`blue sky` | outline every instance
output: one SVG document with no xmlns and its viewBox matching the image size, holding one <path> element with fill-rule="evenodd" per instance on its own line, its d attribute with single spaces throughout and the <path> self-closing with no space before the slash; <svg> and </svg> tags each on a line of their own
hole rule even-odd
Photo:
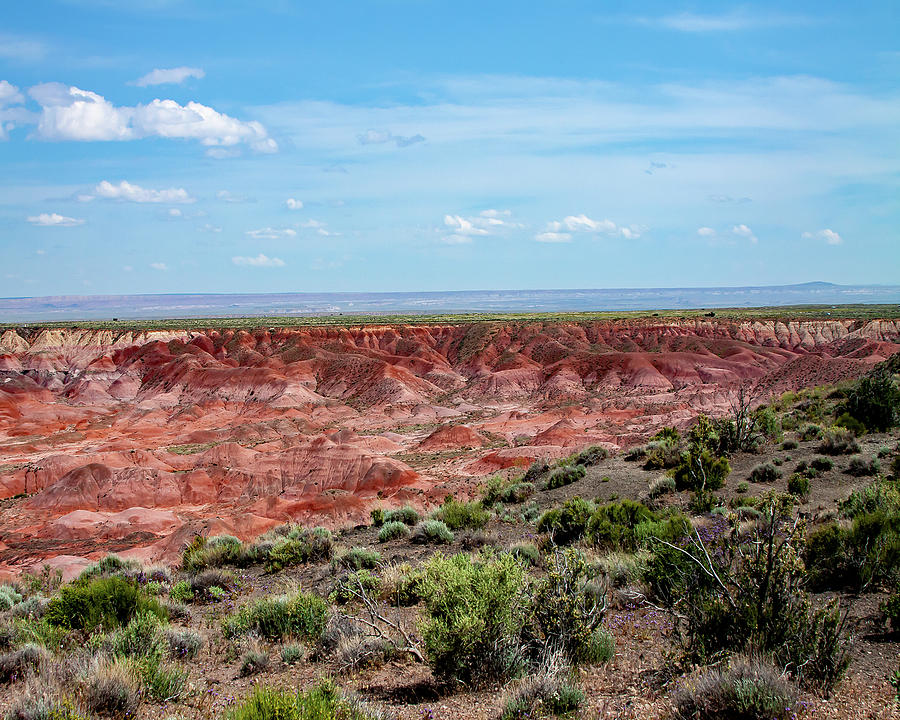
<svg viewBox="0 0 900 720">
<path fill-rule="evenodd" d="M 169 292 L 361 291 L 748 285 L 822 280 L 846 284 L 900 282 L 900 9 L 896 2 L 669 3 L 398 0 L 316 2 L 209 0 L 34 0 L 5 6 L 0 31 L 0 296 Z"/>
</svg>

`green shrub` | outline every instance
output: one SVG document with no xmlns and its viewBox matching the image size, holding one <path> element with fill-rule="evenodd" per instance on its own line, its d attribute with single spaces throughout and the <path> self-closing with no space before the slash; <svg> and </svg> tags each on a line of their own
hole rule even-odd
<svg viewBox="0 0 900 720">
<path fill-rule="evenodd" d="M 560 717 L 573 716 L 583 704 L 585 699 L 583 691 L 561 674 L 543 673 L 536 675 L 530 675 L 522 680 L 510 691 L 506 693 L 503 699 L 503 708 L 499 720 L 528 720 L 543 716 L 547 713 Z"/>
<path fill-rule="evenodd" d="M 76 582 L 61 588 L 59 596 L 53 598 L 47 606 L 46 619 L 51 624 L 70 629 L 82 629 L 91 631 L 97 628 L 112 629 L 128 623 L 135 615 L 144 611 L 148 611 L 161 618 L 165 618 L 165 612 L 157 601 L 144 595 L 135 583 L 119 577 L 103 577 L 92 580 Z"/>
<path fill-rule="evenodd" d="M 427 593 L 426 575 L 423 568 L 413 568 L 407 563 L 397 566 L 389 566 L 384 569 L 381 579 L 381 598 L 395 606 L 405 607 L 414 605 L 421 601 Z"/>
<path fill-rule="evenodd" d="M 595 545 L 603 549 L 635 550 L 636 545 L 634 531 L 639 524 L 657 519 L 654 513 L 640 503 L 626 499 L 598 506 L 593 512 L 588 523 L 588 533 L 591 540 Z"/>
<path fill-rule="evenodd" d="M 239 674 L 242 678 L 259 673 L 268 669 L 270 664 L 270 659 L 268 654 L 260 650 L 249 650 L 242 656 Z"/>
<path fill-rule="evenodd" d="M 546 490 L 550 490 L 569 485 L 579 481 L 585 477 L 585 470 L 583 466 L 579 465 L 566 465 L 555 468 L 551 471 L 546 481 L 544 486 Z"/>
<path fill-rule="evenodd" d="M 594 510 L 593 504 L 577 496 L 576 496 L 566 501 L 561 508 L 556 508 L 546 511 L 539 519 L 537 525 L 537 531 L 549 534 L 551 542 L 560 545 L 565 545 L 577 541 L 586 534 L 590 520 Z"/>
<path fill-rule="evenodd" d="M 810 468 L 818 472 L 825 472 L 829 471 L 833 468 L 834 464 L 830 458 L 824 457 L 815 457 L 810 463 Z"/>
<path fill-rule="evenodd" d="M 717 490 L 724 486 L 727 476 L 732 472 L 727 458 L 715 456 L 710 450 L 703 450 L 699 452 L 691 451 L 683 454 L 680 464 L 672 471 L 678 490 L 710 491 Z"/>
<path fill-rule="evenodd" d="M 866 426 L 861 422 L 846 412 L 837 417 L 834 423 L 835 426 L 848 430 L 856 436 L 860 436 L 866 434 Z"/>
<path fill-rule="evenodd" d="M 821 438 L 824 433 L 824 431 L 822 427 L 816 424 L 806 424 L 799 431 L 800 440 L 805 441 L 812 441 Z"/>
<path fill-rule="evenodd" d="M 401 522 L 409 526 L 413 526 L 420 521 L 420 515 L 412 506 L 407 505 L 401 508 L 390 510 L 384 513 L 384 523 L 395 522 Z"/>
<path fill-rule="evenodd" d="M 16 589 L 9 585 L 3 584 L 5 585 L 0 585 L 0 612 L 10 610 L 15 605 L 22 601 L 23 597 Z"/>
<path fill-rule="evenodd" d="M 796 710 L 798 695 L 796 688 L 782 677 L 775 669 L 759 660 L 740 657 L 733 660 L 726 669 L 716 668 L 706 670 L 683 681 L 674 696 L 674 719 L 679 720 L 791 720 L 797 717 Z"/>
<path fill-rule="evenodd" d="M 607 586 L 597 575 L 596 570 L 588 566 L 582 553 L 572 548 L 554 554 L 546 575 L 537 582 L 531 603 L 533 608 L 534 618 L 533 634 L 539 647 L 554 643 L 562 650 L 569 661 L 575 664 L 588 663 L 603 658 L 608 642 L 608 638 L 598 634 L 607 609 Z"/>
<path fill-rule="evenodd" d="M 397 539 L 408 537 L 410 531 L 407 525 L 399 521 L 392 521 L 383 524 L 378 534 L 378 541 L 382 543 Z"/>
<path fill-rule="evenodd" d="M 196 572 L 207 568 L 218 567 L 225 565 L 244 565 L 256 559 L 251 552 L 248 556 L 248 551 L 239 539 L 230 535 L 207 537 L 197 535 L 184 551 L 182 555 L 182 568 L 189 572 Z"/>
<path fill-rule="evenodd" d="M 850 416 L 866 427 L 874 431 L 883 432 L 895 427 L 900 421 L 900 389 L 894 381 L 891 373 L 886 367 L 878 367 L 860 380 L 850 392 L 842 408 Z"/>
<path fill-rule="evenodd" d="M 421 522 L 415 526 L 410 537 L 411 542 L 419 544 L 448 544 L 453 542 L 454 535 L 444 523 L 438 520 L 432 519 Z"/>
<path fill-rule="evenodd" d="M 751 471 L 749 476 L 749 480 L 756 483 L 769 483 L 773 482 L 780 477 L 780 473 L 770 463 L 764 463 L 755 466 Z"/>
<path fill-rule="evenodd" d="M 810 481 L 808 477 L 802 474 L 794 473 L 788 478 L 787 488 L 788 492 L 798 497 L 803 498 L 807 497 L 809 493 Z"/>
<path fill-rule="evenodd" d="M 798 448 L 798 442 L 792 439 L 788 439 L 783 441 L 781 446 L 783 450 L 794 450 Z"/>
<path fill-rule="evenodd" d="M 188 660 L 195 658 L 199 653 L 202 646 L 202 637 L 196 632 L 189 629 L 184 629 L 166 628 L 164 635 L 167 643 L 170 656 L 177 659 Z"/>
<path fill-rule="evenodd" d="M 602 628 L 598 628 L 592 633 L 590 638 L 583 650 L 582 658 L 585 663 L 591 665 L 598 665 L 603 664 L 612 659 L 615 653 L 615 640 L 610 632 Z"/>
<path fill-rule="evenodd" d="M 848 474 L 856 477 L 860 477 L 877 475 L 880 469 L 877 459 L 873 458 L 866 459 L 858 457 L 850 458 L 848 466 L 845 471 Z"/>
<path fill-rule="evenodd" d="M 746 481 L 740 481 L 735 488 L 735 492 L 741 494 L 746 494 L 749 490 L 749 483 Z"/>
<path fill-rule="evenodd" d="M 338 564 L 351 569 L 358 570 L 365 568 L 372 569 L 376 567 L 381 560 L 381 556 L 378 551 L 362 547 L 353 547 L 348 550 L 342 551 L 337 554 L 335 559 Z"/>
<path fill-rule="evenodd" d="M 185 580 L 180 580 L 172 586 L 169 592 L 169 597 L 176 602 L 190 602 L 193 598 L 193 592 L 191 588 L 191 584 Z"/>
<path fill-rule="evenodd" d="M 373 526 L 377 527 L 381 527 L 384 523 L 384 516 L 385 514 L 383 508 L 375 508 L 371 510 L 370 515 L 372 522 Z"/>
<path fill-rule="evenodd" d="M 848 430 L 840 428 L 835 428 L 826 431 L 819 447 L 819 452 L 828 455 L 832 455 L 851 454 L 858 453 L 860 449 L 856 439 L 852 432 Z"/>
<path fill-rule="evenodd" d="M 379 717 L 360 703 L 350 701 L 342 697 L 339 691 L 332 681 L 326 679 L 313 688 L 304 692 L 269 688 L 263 685 L 256 685 L 246 699 L 235 707 L 228 716 L 229 720 L 375 720 Z"/>
<path fill-rule="evenodd" d="M 84 704 L 91 713 L 117 718 L 126 718 L 135 717 L 140 704 L 141 690 L 138 677 L 131 665 L 120 659 L 114 661 L 102 662 L 95 667 L 82 685 L 81 693 Z"/>
<path fill-rule="evenodd" d="M 541 559 L 540 550 L 532 543 L 517 543 L 510 548 L 510 553 L 515 557 L 529 566 L 539 566 Z"/>
<path fill-rule="evenodd" d="M 97 563 L 86 568 L 81 572 L 78 579 L 84 581 L 99 577 L 108 577 L 118 575 L 126 578 L 130 578 L 138 574 L 141 570 L 141 566 L 139 562 L 131 559 L 124 559 L 115 554 L 109 554 L 103 558 Z"/>
<path fill-rule="evenodd" d="M 480 501 L 461 502 L 449 497 L 440 508 L 434 513 L 433 518 L 443 522 L 451 531 L 457 531 L 461 529 L 480 529 L 490 520 L 490 512 L 485 510 Z"/>
<path fill-rule="evenodd" d="M 242 607 L 235 613 L 226 617 L 222 622 L 223 633 L 228 639 L 253 632 L 271 640 L 276 640 L 292 636 L 315 642 L 321 635 L 329 616 L 328 608 L 325 602 L 315 595 L 298 592 L 292 595 L 262 598 Z"/>
<path fill-rule="evenodd" d="M 507 680 L 519 673 L 522 666 L 520 639 L 523 628 L 528 619 L 528 604 L 525 597 L 526 585 L 526 571 L 522 564 L 508 554 L 479 556 L 475 558 L 460 554 L 449 557 L 437 552 L 425 567 L 429 592 L 425 599 L 425 610 L 421 626 L 428 661 L 436 677 L 468 685 Z"/>
<path fill-rule="evenodd" d="M 674 479 L 669 477 L 663 476 L 650 482 L 648 494 L 651 499 L 658 499 L 658 498 L 676 491 L 676 484 Z"/>
<path fill-rule="evenodd" d="M 533 495 L 536 489 L 534 484 L 530 482 L 520 481 L 507 486 L 501 493 L 500 499 L 503 503 L 510 504 L 516 504 L 521 503 Z"/>
<path fill-rule="evenodd" d="M 881 603 L 880 608 L 885 617 L 886 621 L 894 633 L 900 633 L 900 592 L 896 592 Z"/>
<path fill-rule="evenodd" d="M 681 461 L 681 447 L 679 441 L 671 438 L 661 438 L 650 442 L 642 448 L 641 455 L 644 459 L 644 463 L 643 467 L 648 470 L 661 470 L 675 468 Z"/>
<path fill-rule="evenodd" d="M 333 553 L 333 541 L 330 533 L 305 530 L 301 530 L 278 540 L 268 551 L 264 564 L 265 571 L 270 573 L 279 571 L 287 567 L 313 562 L 330 560 Z"/>
<path fill-rule="evenodd" d="M 158 660 L 164 656 L 167 644 L 163 633 L 162 624 L 156 615 L 148 611 L 143 611 L 136 614 L 126 625 L 115 632 L 112 637 L 112 652 L 123 657 L 152 658 Z"/>
<path fill-rule="evenodd" d="M 601 446 L 593 445 L 580 451 L 571 456 L 567 459 L 566 464 L 586 466 L 591 466 L 595 465 L 609 457 L 609 453 L 607 449 Z"/>
<path fill-rule="evenodd" d="M 368 598 L 378 597 L 381 585 L 380 579 L 369 571 L 365 569 L 360 569 L 339 580 L 334 590 L 329 597 L 330 601 L 337 604 L 344 604 L 359 599 L 359 593 L 364 592 Z"/>
<path fill-rule="evenodd" d="M 185 669 L 153 659 L 146 659 L 138 663 L 136 667 L 147 695 L 153 700 L 160 703 L 166 703 L 180 700 L 185 690 L 189 673 Z"/>
<path fill-rule="evenodd" d="M 288 644 L 283 646 L 280 653 L 281 660 L 286 664 L 292 665 L 302 661 L 304 659 L 305 653 L 303 647 L 297 644 Z"/>
</svg>

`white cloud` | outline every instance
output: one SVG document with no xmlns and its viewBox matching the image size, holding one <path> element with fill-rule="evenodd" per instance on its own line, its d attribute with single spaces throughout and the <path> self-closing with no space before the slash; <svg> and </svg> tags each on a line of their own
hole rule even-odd
<svg viewBox="0 0 900 720">
<path fill-rule="evenodd" d="M 636 226 L 631 226 L 627 227 L 622 227 L 619 229 L 619 233 L 623 238 L 628 239 L 639 239 L 641 236 L 641 229 Z"/>
<path fill-rule="evenodd" d="M 717 234 L 714 228 L 704 226 L 697 229 L 697 234 L 702 237 L 713 237 Z"/>
<path fill-rule="evenodd" d="M 143 188 L 122 180 L 117 186 L 107 181 L 103 181 L 94 188 L 95 196 L 106 199 L 144 203 L 175 203 L 182 204 L 195 202 L 195 198 L 191 197 L 184 188 L 172 188 L 160 190 Z M 92 198 L 92 196 L 82 196 L 86 198 Z"/>
<path fill-rule="evenodd" d="M 241 156 L 242 153 L 240 149 L 232 147 L 213 147 L 206 150 L 205 155 L 214 159 L 227 159 Z"/>
<path fill-rule="evenodd" d="M 206 223 L 199 229 L 203 232 L 218 233 L 222 233 L 222 227 L 210 224 L 211 223 Z"/>
<path fill-rule="evenodd" d="M 212 147 L 229 147 L 243 143 L 260 153 L 276 152 L 278 148 L 261 123 L 255 121 L 243 122 L 199 103 L 189 102 L 183 106 L 172 100 L 156 99 L 145 105 L 117 107 L 99 94 L 58 83 L 46 83 L 29 88 L 29 95 L 42 106 L 36 133 L 37 138 L 49 140 L 98 141 L 124 141 L 150 137 L 197 140 L 204 145 Z"/>
<path fill-rule="evenodd" d="M 489 209 L 481 212 L 478 214 L 482 217 L 496 219 L 502 218 L 511 216 L 511 210 L 505 210 Z"/>
<path fill-rule="evenodd" d="M 168 69 L 155 69 L 138 79 L 134 84 L 140 87 L 152 86 L 166 84 L 178 84 L 182 83 L 189 78 L 203 79 L 205 75 L 204 69 L 185 66 Z"/>
<path fill-rule="evenodd" d="M 45 250 L 43 249 L 37 249 L 35 252 L 37 255 L 42 256 L 46 255 L 47 254 Z"/>
<path fill-rule="evenodd" d="M 746 238 L 753 244 L 757 243 L 758 239 L 750 228 L 745 224 L 740 224 L 732 227 L 732 233 L 740 237 Z"/>
<path fill-rule="evenodd" d="M 286 207 L 290 210 L 298 210 L 303 209 L 304 205 L 302 201 L 294 198 L 288 198 L 285 202 Z"/>
<path fill-rule="evenodd" d="M 534 239 L 539 242 L 550 243 L 559 243 L 570 242 L 572 238 L 571 233 L 564 233 L 547 231 L 539 233 L 534 236 Z"/>
<path fill-rule="evenodd" d="M 216 192 L 216 198 L 225 202 L 234 204 L 239 203 L 252 202 L 252 200 L 246 196 L 236 195 L 227 190 L 221 190 Z"/>
<path fill-rule="evenodd" d="M 169 269 L 165 262 L 153 262 L 149 264 L 151 268 L 158 271 L 166 271 Z"/>
<path fill-rule="evenodd" d="M 403 148 L 418 143 L 423 142 L 427 139 L 419 133 L 411 136 L 399 136 L 387 131 L 378 131 L 369 129 L 364 133 L 357 135 L 358 142 L 363 145 L 393 143 L 399 148 Z"/>
<path fill-rule="evenodd" d="M 183 211 L 177 208 L 169 208 L 168 213 L 169 217 L 176 218 L 180 218 L 184 217 Z"/>
<path fill-rule="evenodd" d="M 830 229 L 824 229 L 814 232 L 805 232 L 801 234 L 804 239 L 819 239 L 830 245 L 838 245 L 843 243 L 843 238 L 836 232 Z"/>
<path fill-rule="evenodd" d="M 810 24 L 813 20 L 807 17 L 781 14 L 769 11 L 762 13 L 751 13 L 742 8 L 725 13 L 719 14 L 704 14 L 685 12 L 653 18 L 642 17 L 635 19 L 637 23 L 650 26 L 655 26 L 686 33 L 708 33 L 744 31 L 768 27 L 791 26 Z"/>
<path fill-rule="evenodd" d="M 11 105 L 20 104 L 24 102 L 24 97 L 17 87 L 4 80 L 0 80 L 0 107 Z"/>
<path fill-rule="evenodd" d="M 454 234 L 466 236 L 477 235 L 488 235 L 489 231 L 485 228 L 476 226 L 473 220 L 462 217 L 458 215 L 448 215 L 444 216 L 444 225 L 453 229 Z"/>
<path fill-rule="evenodd" d="M 264 228 L 249 230 L 245 232 L 246 235 L 255 239 L 279 239 L 283 238 L 296 237 L 297 231 L 291 228 L 276 228 L 266 227 Z"/>
<path fill-rule="evenodd" d="M 23 37 L 0 32 L 0 58 L 17 61 L 33 61 L 42 59 L 46 53 L 46 49 L 43 43 Z"/>
<path fill-rule="evenodd" d="M 232 257 L 233 264 L 240 266 L 265 267 L 282 267 L 286 265 L 284 261 L 276 257 L 269 257 L 261 253 L 255 257 L 236 256 Z"/>
<path fill-rule="evenodd" d="M 306 229 L 314 229 L 319 235 L 328 237 L 329 236 L 339 236 L 339 233 L 328 230 L 326 223 L 314 219 L 310 219 L 299 223 L 299 227 Z"/>
<path fill-rule="evenodd" d="M 551 232 L 558 232 L 563 229 L 573 232 L 602 232 L 610 234 L 615 234 L 618 230 L 617 225 L 613 222 L 607 219 L 596 221 L 583 214 L 575 216 L 567 216 L 561 221 L 552 221 L 548 223 L 547 229 Z"/>
<path fill-rule="evenodd" d="M 48 227 L 54 226 L 61 227 L 71 227 L 84 224 L 85 220 L 61 215 L 56 213 L 42 213 L 36 216 L 29 216 L 26 220 L 30 223 L 37 226 Z"/>
</svg>

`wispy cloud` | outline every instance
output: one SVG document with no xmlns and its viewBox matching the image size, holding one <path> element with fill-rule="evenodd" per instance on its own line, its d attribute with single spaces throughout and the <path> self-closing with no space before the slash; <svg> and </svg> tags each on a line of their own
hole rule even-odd
<svg viewBox="0 0 900 720">
<path fill-rule="evenodd" d="M 420 134 L 408 136 L 399 136 L 387 131 L 378 131 L 369 129 L 364 133 L 357 135 L 358 142 L 363 145 L 394 143 L 396 147 L 401 148 L 408 147 L 417 143 L 423 142 L 427 139 Z"/>
<path fill-rule="evenodd" d="M 33 225 L 44 227 L 72 227 L 84 224 L 86 220 L 79 218 L 70 217 L 55 213 L 42 213 L 35 216 L 28 216 L 27 221 Z"/>
<path fill-rule="evenodd" d="M 838 245 L 843 243 L 843 239 L 840 234 L 830 229 L 824 229 L 813 232 L 802 232 L 802 239 L 819 239 L 830 245 Z"/>
<path fill-rule="evenodd" d="M 232 263 L 237 266 L 264 267 L 270 268 L 275 267 L 282 267 L 286 265 L 284 261 L 276 257 L 269 257 L 261 253 L 255 257 L 237 256 L 232 257 Z"/>
<path fill-rule="evenodd" d="M 158 271 L 166 271 L 169 269 L 166 263 L 162 262 L 153 262 L 149 264 L 151 268 Z"/>
<path fill-rule="evenodd" d="M 561 220 L 548 222 L 544 230 L 538 233 L 533 238 L 539 242 L 570 242 L 574 234 L 582 233 L 605 234 L 611 236 L 620 236 L 626 239 L 638 239 L 643 231 L 638 225 L 620 226 L 609 219 L 597 220 L 593 219 L 584 214 L 567 216 Z"/>
<path fill-rule="evenodd" d="M 281 228 L 263 227 L 265 228 L 254 229 L 246 231 L 245 234 L 250 237 L 256 239 L 279 239 L 297 237 L 297 231 L 292 228 Z"/>
<path fill-rule="evenodd" d="M 180 84 L 190 78 L 203 79 L 205 76 L 205 72 L 202 68 L 180 66 L 180 67 L 165 69 L 155 69 L 146 74 L 134 82 L 136 86 L 143 87 L 167 84 Z"/>
<path fill-rule="evenodd" d="M 47 53 L 47 49 L 44 43 L 28 37 L 0 32 L 0 58 L 7 60 L 26 62 L 31 62 L 41 60 Z"/>
<path fill-rule="evenodd" d="M 769 11 L 751 11 L 739 8 L 725 13 L 712 13 L 706 14 L 690 12 L 684 12 L 654 17 L 638 17 L 631 20 L 637 24 L 659 27 L 675 31 L 689 33 L 715 33 L 745 31 L 763 28 L 805 25 L 813 24 L 814 19 L 808 16 L 790 15 Z"/>
<path fill-rule="evenodd" d="M 474 216 L 466 217 L 454 214 L 445 214 L 443 221 L 444 227 L 450 230 L 450 234 L 442 237 L 442 241 L 446 244 L 464 244 L 471 243 L 474 237 L 493 235 L 504 229 L 520 227 L 522 226 L 510 220 L 511 214 L 510 210 L 487 209 Z"/>
</svg>

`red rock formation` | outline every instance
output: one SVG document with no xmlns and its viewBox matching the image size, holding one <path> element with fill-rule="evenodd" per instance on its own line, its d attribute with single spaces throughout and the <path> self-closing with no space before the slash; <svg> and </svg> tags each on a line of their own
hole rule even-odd
<svg viewBox="0 0 900 720">
<path fill-rule="evenodd" d="M 333 525 L 361 520 L 376 498 L 391 504 L 437 495 L 472 476 L 525 466 L 538 457 L 560 457 L 589 444 L 622 445 L 638 441 L 664 424 L 687 422 L 697 411 L 720 412 L 736 384 L 749 380 L 773 392 L 854 377 L 899 349 L 900 325 L 895 321 L 726 321 L 707 319 L 648 321 L 623 322 L 471 324 L 466 325 L 139 332 L 72 330 L 5 330 L 0 337 L 0 498 L 28 494 L 0 517 L 0 568 L 22 569 L 38 558 L 59 556 L 66 569 L 111 550 L 154 560 L 177 558 L 182 543 L 196 532 L 231 532 L 247 539 L 289 518 Z M 422 451 L 469 450 L 425 456 Z"/>
</svg>

